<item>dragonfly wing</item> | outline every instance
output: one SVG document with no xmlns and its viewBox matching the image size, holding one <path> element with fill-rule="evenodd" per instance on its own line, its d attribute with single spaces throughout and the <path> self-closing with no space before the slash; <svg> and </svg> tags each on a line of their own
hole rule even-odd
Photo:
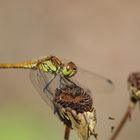
<svg viewBox="0 0 140 140">
<path fill-rule="evenodd" d="M 78 70 L 76 75 L 72 77 L 72 81 L 81 87 L 84 88 L 87 93 L 90 94 L 93 100 L 93 104 L 95 108 L 97 113 L 98 127 L 98 128 L 101 133 L 104 132 L 106 133 L 106 137 L 108 135 L 110 135 L 110 131 L 109 131 L 112 125 L 109 119 L 107 118 L 110 116 L 114 117 L 112 114 L 113 111 L 112 96 L 109 95 L 111 94 L 107 94 L 113 92 L 114 86 L 114 85 L 112 81 L 105 77 L 99 75 L 95 73 L 83 69 L 78 67 Z M 103 123 L 104 125 L 106 127 L 103 127 Z M 100 135 L 103 135 L 104 137 L 104 133 Z M 105 92 L 106 94 L 104 94 Z"/>
<path fill-rule="evenodd" d="M 75 65 L 77 66 L 77 71 L 76 75 L 75 75 L 72 77 L 70 78 L 79 84 L 83 87 L 87 88 L 85 89 L 89 89 L 93 92 L 100 93 L 111 93 L 113 91 L 114 87 L 114 86 L 113 82 L 109 79 L 103 76 L 102 76 L 90 71 L 78 66 L 79 65 Z M 63 63 L 64 61 L 64 64 L 67 64 L 68 62 L 72 62 L 71 61 L 64 58 L 62 58 L 60 57 Z"/>
<path fill-rule="evenodd" d="M 52 74 L 46 73 L 39 70 L 33 69 L 30 72 L 30 78 L 32 83 L 37 90 L 41 97 L 45 102 L 46 103 L 53 109 L 54 109 L 53 101 L 55 92 L 55 85 L 54 88 L 52 84 L 53 82 L 53 81 L 49 84 L 47 88 L 45 88 L 46 86 L 50 81 L 50 80 L 54 78 L 54 75 Z"/>
<path fill-rule="evenodd" d="M 91 90 L 92 92 L 99 93 L 111 93 L 113 90 L 114 86 L 113 82 L 109 79 L 105 77 L 99 75 L 93 72 L 86 70 L 82 68 L 78 67 L 78 70 L 75 76 L 74 76 L 70 79 L 74 79 L 74 81 L 76 81 L 81 84 L 82 84 L 82 87 L 86 87 L 84 88 Z"/>
</svg>

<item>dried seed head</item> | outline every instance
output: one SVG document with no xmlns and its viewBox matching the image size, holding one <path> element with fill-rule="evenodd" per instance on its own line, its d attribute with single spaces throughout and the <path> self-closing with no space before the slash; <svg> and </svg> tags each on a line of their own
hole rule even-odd
<svg viewBox="0 0 140 140">
<path fill-rule="evenodd" d="M 95 133 L 96 119 L 96 112 L 93 106 L 93 101 L 90 95 L 85 92 L 82 88 L 76 85 L 72 84 L 70 85 L 62 85 L 64 86 L 59 89 L 56 89 L 56 90 L 54 101 L 55 105 L 56 103 L 57 113 L 59 117 L 67 126 L 72 128 L 76 130 L 78 133 L 79 137 L 83 140 L 89 140 L 87 139 L 91 136 L 89 135 L 94 135 L 96 138 L 97 134 Z"/>
<path fill-rule="evenodd" d="M 136 101 L 140 100 L 140 72 L 136 72 L 131 74 L 130 74 L 128 78 L 128 88 L 130 92 L 130 95 L 132 102 L 138 102 Z"/>
<path fill-rule="evenodd" d="M 86 112 L 91 110 L 93 105 L 93 101 L 90 95 L 87 94 L 81 87 L 74 85 L 66 85 L 60 89 L 56 89 L 56 93 L 55 95 L 54 102 L 58 104 L 64 108 L 71 108 L 71 109 L 76 111 L 77 115 L 79 113 L 82 113 L 86 111 Z"/>
</svg>

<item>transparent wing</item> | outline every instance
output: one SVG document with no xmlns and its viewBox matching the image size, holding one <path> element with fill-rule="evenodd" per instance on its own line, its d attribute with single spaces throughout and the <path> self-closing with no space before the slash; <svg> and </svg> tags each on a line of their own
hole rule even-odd
<svg viewBox="0 0 140 140">
<path fill-rule="evenodd" d="M 57 88 L 59 83 L 57 82 L 59 82 L 58 77 L 55 77 L 55 79 L 53 74 L 45 73 L 39 70 L 33 69 L 30 71 L 30 78 L 32 83 L 37 90 L 43 100 L 53 109 L 54 109 L 53 101 L 56 88 Z M 48 85 L 47 87 L 46 89 L 46 85 Z M 50 83 L 49 85 L 47 84 Z"/>
<path fill-rule="evenodd" d="M 95 93 L 111 93 L 113 90 L 114 86 L 113 82 L 109 79 L 105 77 L 104 77 L 92 72 L 79 67 L 78 66 L 78 71 L 71 79 L 75 81 L 84 87 Z"/>
<path fill-rule="evenodd" d="M 103 76 L 90 71 L 85 69 L 86 68 L 83 68 L 76 64 L 77 68 L 78 72 L 77 70 L 76 76 L 75 74 L 73 77 L 70 78 L 73 80 L 77 83 L 81 85 L 87 89 L 91 90 L 92 92 L 99 93 L 111 93 L 113 91 L 114 87 L 114 86 L 113 82 L 109 79 Z M 64 62 L 66 65 L 69 61 L 70 63 L 70 60 L 63 58 L 60 57 L 63 63 Z"/>
<path fill-rule="evenodd" d="M 100 135 L 101 139 L 108 139 L 108 135 L 109 137 L 111 130 L 112 125 L 113 127 L 113 121 L 111 121 L 108 119 L 111 115 L 111 117 L 116 117 L 112 114 L 113 110 L 112 98 L 111 94 L 107 94 L 113 92 L 114 87 L 113 82 L 107 78 L 94 73 L 83 69 L 78 67 L 78 71 L 76 75 L 75 75 L 71 78 L 72 82 L 76 83 L 76 84 L 85 89 L 85 92 L 86 90 L 88 94 L 90 94 L 93 100 L 93 104 L 95 109 L 96 109 L 97 117 L 97 124 L 96 129 L 98 133 L 99 131 L 99 137 Z M 106 94 L 104 94 L 105 92 Z M 104 126 L 106 127 L 103 127 Z"/>
</svg>

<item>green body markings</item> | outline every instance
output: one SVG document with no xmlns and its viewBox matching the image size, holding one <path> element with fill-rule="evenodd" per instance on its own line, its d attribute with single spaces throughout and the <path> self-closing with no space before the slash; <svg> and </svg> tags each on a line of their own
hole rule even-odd
<svg viewBox="0 0 140 140">
<path fill-rule="evenodd" d="M 23 62 L 19 63 L 13 63 L 15 64 L 10 63 L 4 64 L 0 64 L 0 68 L 14 68 L 31 69 L 37 69 L 47 73 L 55 73 L 59 74 L 63 77 L 69 78 L 73 76 L 77 73 L 77 69 L 76 65 L 72 62 L 68 62 L 67 64 L 63 63 L 55 56 L 49 56 L 38 60 L 32 61 Z"/>
</svg>

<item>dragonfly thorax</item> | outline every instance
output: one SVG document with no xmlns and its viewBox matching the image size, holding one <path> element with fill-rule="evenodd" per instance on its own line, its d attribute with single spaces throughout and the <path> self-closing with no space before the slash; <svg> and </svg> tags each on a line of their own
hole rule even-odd
<svg viewBox="0 0 140 140">
<path fill-rule="evenodd" d="M 54 73 L 58 73 L 63 66 L 62 62 L 56 57 L 54 56 L 49 56 L 51 57 L 44 58 L 40 60 L 42 61 L 38 62 L 37 67 L 38 69 L 45 72 Z"/>
<path fill-rule="evenodd" d="M 63 77 L 69 78 L 73 76 L 77 73 L 77 69 L 76 65 L 72 62 L 68 62 L 67 64 L 62 63 L 56 56 L 49 56 L 51 57 L 44 58 L 39 61 L 36 66 L 39 70 L 46 72 L 53 73 L 57 73 L 61 75 Z"/>
</svg>

